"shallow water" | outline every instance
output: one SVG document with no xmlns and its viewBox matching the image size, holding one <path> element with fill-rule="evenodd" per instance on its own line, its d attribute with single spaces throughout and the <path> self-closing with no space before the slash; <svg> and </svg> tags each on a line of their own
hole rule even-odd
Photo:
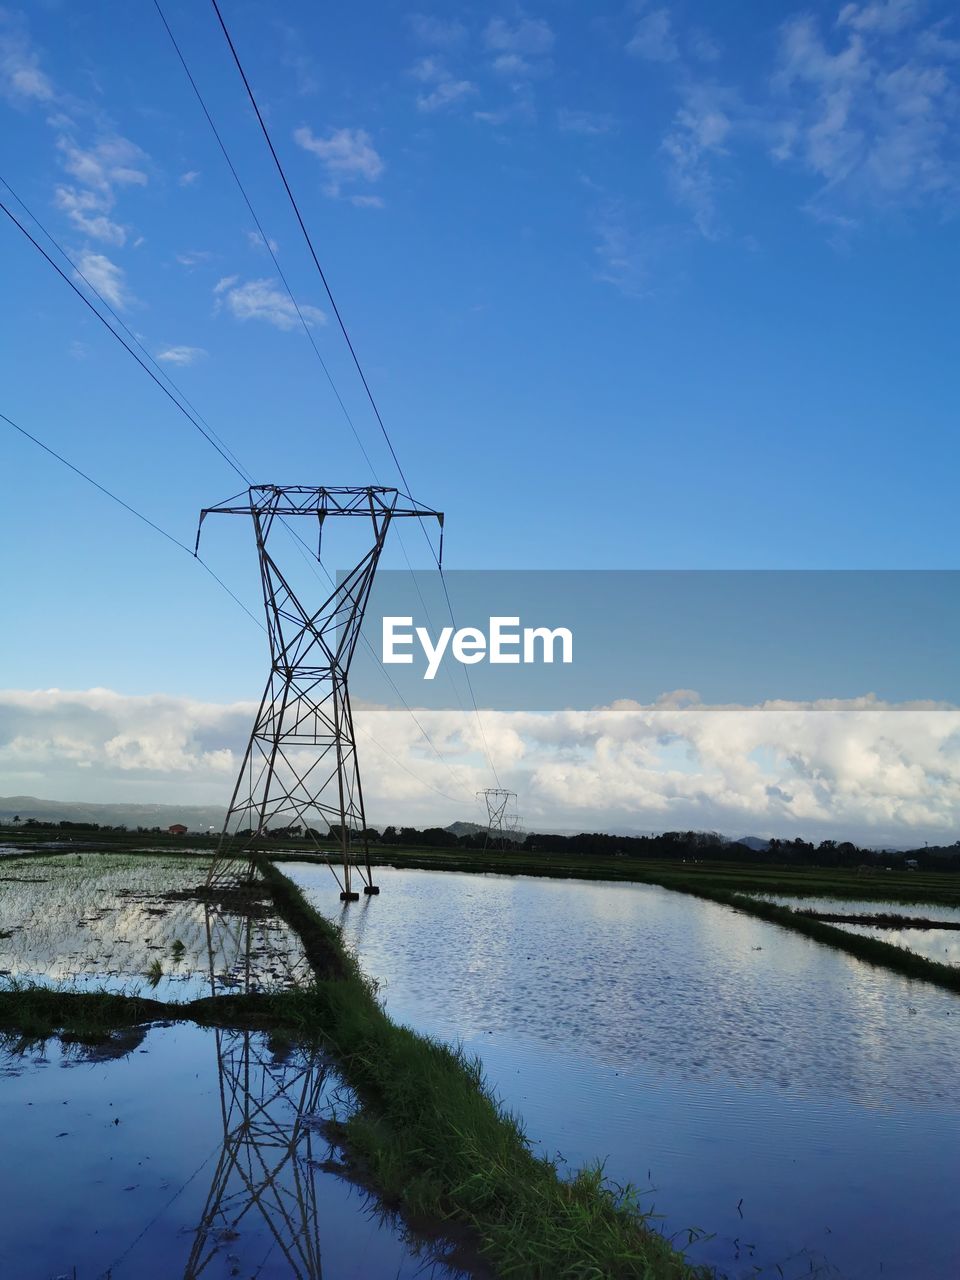
<svg viewBox="0 0 960 1280">
<path fill-rule="evenodd" d="M 341 909 L 329 871 L 302 863 L 283 867 L 329 917 L 340 919 L 367 972 L 378 979 L 392 1016 L 480 1053 L 489 1078 L 541 1148 L 576 1166 L 600 1157 L 613 1178 L 651 1189 L 644 1202 L 663 1215 L 667 1234 L 699 1227 L 714 1237 L 693 1246 L 690 1257 L 710 1262 L 732 1277 L 818 1275 L 942 1280 L 960 1274 L 960 1229 L 955 1203 L 960 1165 L 960 1002 L 952 993 L 884 971 L 773 925 L 708 902 L 649 886 L 377 869 L 382 895 Z"/>
<path fill-rule="evenodd" d="M 304 964 L 299 941 L 272 911 L 255 920 L 241 942 L 242 920 L 209 909 L 200 901 L 167 901 L 164 895 L 197 887 L 206 874 L 207 860 L 86 853 L 20 861 L 0 870 L 0 979 L 66 987 L 77 990 L 103 989 L 131 993 L 137 990 L 156 999 L 181 1001 L 240 988 L 253 991 L 289 986 Z"/>
<path fill-rule="evenodd" d="M 954 923 L 960 923 L 960 907 L 938 904 L 908 904 L 878 900 L 857 900 L 760 894 L 755 896 L 790 908 L 851 915 L 879 913 Z M 960 966 L 960 930 L 899 928 L 894 927 L 831 922 L 834 927 L 889 943 L 928 959 Z"/>
<path fill-rule="evenodd" d="M 330 1153 L 317 1121 L 332 1108 L 339 1081 L 316 1052 L 289 1048 L 260 1034 L 218 1031 L 180 1025 L 118 1036 L 113 1052 L 48 1045 L 24 1054 L 0 1045 L 0 1099 L 3 1105 L 3 1227 L 0 1233 L 0 1275 L 11 1280 L 105 1280 L 169 1280 L 237 1276 L 271 1280 L 365 1280 L 373 1277 L 453 1276 L 414 1257 L 392 1221 L 382 1221 L 362 1193 L 323 1166 Z"/>
<path fill-rule="evenodd" d="M 790 896 L 763 893 L 746 895 L 788 907 L 825 912 L 848 914 L 897 914 L 910 917 L 922 917 L 929 920 L 960 923 L 960 907 L 938 903 L 904 903 L 881 898 L 867 899 L 856 899 L 813 896 Z"/>
</svg>

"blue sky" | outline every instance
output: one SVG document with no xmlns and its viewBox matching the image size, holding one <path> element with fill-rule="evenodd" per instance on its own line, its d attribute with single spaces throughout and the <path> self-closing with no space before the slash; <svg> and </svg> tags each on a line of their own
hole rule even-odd
<svg viewBox="0 0 960 1280">
<path fill-rule="evenodd" d="M 947 5 L 902 0 L 799 6 L 563 2 L 431 9 L 393 3 L 327 8 L 226 1 L 224 11 L 417 498 L 447 511 L 446 562 L 464 568 L 944 568 L 956 563 L 956 312 L 960 26 Z M 286 299 L 152 4 L 37 3 L 0 8 L 1 175 L 111 300 L 145 345 L 260 481 L 363 484 L 371 475 Z M 247 698 L 263 678 L 262 636 L 194 565 L 4 426 L 2 431 L 4 590 L 14 621 L 0 641 L 7 688 L 86 687 L 224 700 Z M 199 508 L 232 494 L 241 483 L 5 219 L 3 223 L 2 410 L 189 543 Z M 382 481 L 396 478 L 209 6 L 167 0 L 165 11 Z M 205 536 L 211 563 L 256 608 L 257 581 L 248 531 L 225 522 Z M 411 560 L 429 566 L 427 547 L 406 534 Z"/>
</svg>

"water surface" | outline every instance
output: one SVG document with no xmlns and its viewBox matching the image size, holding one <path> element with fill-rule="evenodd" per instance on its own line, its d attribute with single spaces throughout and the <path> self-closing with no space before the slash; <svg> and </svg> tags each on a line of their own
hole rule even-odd
<svg viewBox="0 0 960 1280">
<path fill-rule="evenodd" d="M 260 1280 L 409 1280 L 420 1275 L 453 1278 L 454 1272 L 416 1258 L 392 1221 L 382 1219 L 364 1194 L 328 1169 L 329 1148 L 320 1130 L 320 1119 L 332 1109 L 340 1082 L 317 1051 L 292 1047 L 263 1035 L 179 1026 L 127 1032 L 105 1048 L 89 1049 L 52 1042 L 22 1053 L 0 1044 L 0 1102 L 3 1112 L 3 1228 L 0 1232 L 0 1275 L 11 1280 L 50 1280 L 54 1276 L 87 1280 L 165 1280 L 256 1276 Z"/>
<path fill-rule="evenodd" d="M 831 1275 L 860 1280 L 878 1276 L 938 1280 L 960 1275 L 960 1218 L 955 1211 L 960 1166 L 960 1001 L 951 993 L 874 967 L 771 924 L 702 900 L 650 886 L 378 869 L 382 895 L 341 908 L 327 869 L 290 863 L 284 867 L 331 918 L 340 919 L 367 972 L 378 979 L 391 1016 L 480 1053 L 489 1077 L 506 1103 L 521 1113 L 535 1142 L 575 1166 L 602 1157 L 611 1176 L 650 1189 L 645 1202 L 663 1216 L 668 1235 L 699 1227 L 713 1236 L 690 1251 L 731 1277 Z"/>
<path fill-rule="evenodd" d="M 793 909 L 850 915 L 872 915 L 877 914 L 960 924 L 960 907 L 935 903 L 914 903 L 906 904 L 884 900 L 858 900 L 760 894 L 752 895 Z M 960 966 L 960 932 L 956 929 L 928 929 L 829 921 L 834 927 L 889 943 L 928 959 Z"/>
</svg>

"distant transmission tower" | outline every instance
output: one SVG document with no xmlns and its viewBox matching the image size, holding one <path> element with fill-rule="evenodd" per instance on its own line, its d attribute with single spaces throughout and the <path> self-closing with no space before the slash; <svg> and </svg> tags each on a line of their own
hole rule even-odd
<svg viewBox="0 0 960 1280">
<path fill-rule="evenodd" d="M 340 900 L 356 900 L 360 895 L 352 890 L 352 871 L 359 871 L 367 895 L 380 892 L 372 881 L 362 791 L 347 678 L 377 566 L 393 518 L 436 518 L 443 525 L 443 514 L 420 506 L 395 489 L 380 486 L 332 487 L 252 485 L 244 502 L 234 498 L 201 512 L 200 527 L 208 514 L 250 515 L 254 525 L 271 653 L 271 669 L 230 804 L 216 856 L 208 876 L 208 886 L 229 883 L 250 872 L 249 851 L 269 830 L 303 826 L 322 855 L 315 823 L 324 823 L 340 845 L 341 877 L 329 861 L 340 887 Z M 275 522 L 308 516 L 316 522 L 319 542 L 326 518 L 351 517 L 370 521 L 373 543 L 357 565 L 342 577 L 317 609 L 305 609 L 267 545 Z"/>
<path fill-rule="evenodd" d="M 511 798 L 516 801 L 517 793 L 498 787 L 496 788 L 487 788 L 476 793 L 478 798 L 482 797 L 486 804 L 488 821 L 484 844 L 484 849 L 491 848 L 504 849 L 507 840 L 508 820 L 506 812 Z"/>
</svg>

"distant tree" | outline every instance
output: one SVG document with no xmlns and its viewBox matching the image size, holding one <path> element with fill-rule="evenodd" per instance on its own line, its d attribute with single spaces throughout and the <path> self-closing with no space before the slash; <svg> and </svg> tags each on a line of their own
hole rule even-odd
<svg viewBox="0 0 960 1280">
<path fill-rule="evenodd" d="M 20 824 L 21 820 L 19 815 L 15 815 L 13 818 L 13 824 L 16 826 Z"/>
<path fill-rule="evenodd" d="M 383 830 L 381 838 L 384 843 L 396 843 L 398 839 L 398 834 L 395 826 L 391 825 L 387 825 Z"/>
</svg>

